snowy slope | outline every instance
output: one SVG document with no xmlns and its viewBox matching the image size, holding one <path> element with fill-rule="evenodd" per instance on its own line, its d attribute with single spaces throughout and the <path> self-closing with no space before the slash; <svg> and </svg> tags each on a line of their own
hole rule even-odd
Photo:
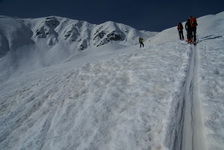
<svg viewBox="0 0 224 150">
<path fill-rule="evenodd" d="M 224 93 L 224 66 L 223 62 L 224 54 L 224 12 L 199 18 L 198 19 L 198 36 L 199 42 L 196 46 L 190 45 L 178 40 L 178 35 L 175 27 L 163 31 L 145 42 L 146 47 L 141 49 L 129 40 L 124 40 L 118 43 L 105 44 L 97 47 L 107 36 L 101 40 L 97 38 L 90 43 L 91 48 L 74 55 L 64 58 L 61 64 L 58 60 L 57 65 L 41 68 L 27 73 L 25 67 L 21 68 L 25 74 L 11 78 L 7 81 L 0 83 L 0 149 L 40 149 L 53 150 L 70 149 L 83 150 L 87 149 L 108 150 L 186 150 L 196 149 L 211 150 L 223 150 L 224 144 L 224 105 L 223 101 Z M 40 39 L 32 35 L 32 39 L 35 44 L 28 46 L 48 47 L 45 40 Z M 66 33 L 64 28 L 57 27 L 50 31 L 52 41 L 61 33 Z M 32 32 L 42 26 L 38 23 L 31 23 L 27 19 L 24 23 Z M 106 30 L 102 27 L 101 29 L 93 27 L 93 31 L 101 37 L 101 32 Z M 109 25 L 112 32 L 114 22 L 107 22 L 105 26 Z M 59 47 L 68 48 L 62 43 L 56 42 Z M 4 57 L 1 62 L 9 60 Z M 131 33 L 125 37 L 132 37 Z M 39 22 L 39 19 L 31 21 Z M 54 53 L 48 55 L 53 57 Z M 55 27 L 58 23 L 53 23 Z M 11 68 L 12 72 L 16 71 Z"/>
<path fill-rule="evenodd" d="M 58 64 L 68 59 L 71 55 L 75 55 L 82 50 L 97 48 L 101 46 L 111 44 L 129 45 L 134 45 L 137 43 L 140 36 L 146 39 L 155 35 L 157 33 L 144 31 L 139 31 L 129 26 L 113 22 L 108 22 L 98 25 L 94 25 L 84 21 L 79 21 L 55 16 L 33 19 L 21 19 L 2 16 L 0 18 L 0 59 L 1 63 L 0 68 L 2 71 L 0 77 L 5 79 L 12 75 L 17 76 L 17 75 L 25 72 L 34 70 L 37 68 Z"/>
<path fill-rule="evenodd" d="M 223 101 L 224 95 L 224 79 L 223 73 L 224 69 L 223 60 L 224 27 L 224 14 L 223 12 L 216 15 L 210 15 L 198 18 L 198 24 L 197 37 L 199 42 L 196 47 L 190 47 L 191 52 L 194 60 L 190 60 L 189 64 L 190 68 L 186 76 L 192 76 L 192 81 L 189 82 L 195 82 L 193 85 L 189 83 L 190 89 L 192 85 L 193 86 L 191 95 L 194 101 L 184 105 L 193 105 L 189 108 L 194 112 L 187 110 L 189 114 L 194 116 L 192 120 L 196 120 L 195 123 L 196 128 L 194 129 L 196 133 L 190 133 L 193 131 L 188 131 L 188 128 L 185 132 L 189 132 L 189 134 L 193 134 L 193 138 L 191 139 L 196 146 L 194 149 L 201 149 L 224 150 L 224 126 L 223 121 L 224 105 Z M 165 46 L 170 45 L 170 42 L 174 41 L 179 38 L 175 27 L 168 29 L 161 32 L 152 38 L 148 44 L 149 45 L 156 45 Z M 187 144 L 182 143 L 182 149 L 193 149 L 193 147 L 183 147 Z M 190 118 L 186 118 L 190 125 L 194 124 L 188 120 Z M 194 67 L 190 66 L 191 62 Z M 201 114 L 198 118 L 197 114 Z M 187 136 L 184 132 L 183 136 Z M 187 95 L 185 92 L 183 95 Z M 175 125 L 172 122 L 171 125 Z M 185 23 L 183 21 L 183 26 Z M 184 100 L 185 98 L 189 96 L 185 96 Z M 193 75 L 189 74 L 193 73 Z M 188 117 L 188 115 L 184 114 Z"/>
<path fill-rule="evenodd" d="M 129 44 L 136 44 L 139 36 L 141 36 L 144 38 L 148 38 L 155 35 L 155 32 L 139 31 L 129 26 L 122 24 L 109 21 L 99 25 L 91 24 L 85 21 L 81 21 L 64 18 L 55 16 L 51 16 L 43 18 L 31 19 L 23 19 L 13 18 L 2 16 L 0 17 L 1 25 L 0 27 L 1 31 L 1 36 L 5 38 L 8 42 L 9 49 L 15 49 L 25 45 L 32 44 L 34 41 L 36 45 L 43 45 L 43 44 L 49 48 L 62 43 L 66 45 L 74 51 L 87 49 L 86 48 L 95 46 L 96 47 L 110 43 L 116 43 L 124 41 L 123 44 L 127 42 Z M 17 42 L 13 42 L 17 40 L 21 40 Z"/>
<path fill-rule="evenodd" d="M 220 150 L 224 149 L 224 60 L 223 50 L 224 44 L 224 13 L 220 13 L 215 16 L 206 16 L 201 18 L 202 21 L 207 20 L 210 22 L 201 26 L 206 30 L 198 30 L 204 35 L 201 38 L 201 43 L 199 47 L 198 46 L 199 52 L 199 56 L 200 60 L 199 67 L 200 95 L 202 102 L 202 107 L 204 108 L 204 112 L 203 116 L 204 120 L 206 139 L 208 141 L 208 145 L 210 149 L 220 149 Z"/>
</svg>

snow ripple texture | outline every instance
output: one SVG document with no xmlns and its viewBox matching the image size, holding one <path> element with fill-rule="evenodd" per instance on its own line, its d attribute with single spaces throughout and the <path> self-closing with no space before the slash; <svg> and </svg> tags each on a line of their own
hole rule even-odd
<svg viewBox="0 0 224 150">
<path fill-rule="evenodd" d="M 164 48 L 164 46 L 150 47 L 146 50 L 138 50 L 128 54 L 120 54 L 104 60 L 100 60 L 94 63 L 88 63 L 79 68 L 73 68 L 46 76 L 46 75 L 41 76 L 27 82 L 28 77 L 25 79 L 20 79 L 17 89 L 10 91 L 10 86 L 1 86 L 2 95 L 1 93 L 0 130 L 0 149 L 53 149 L 100 150 L 111 149 L 122 150 L 127 149 L 131 150 L 142 149 L 164 149 L 163 140 L 166 130 L 166 123 L 169 118 L 169 111 L 173 96 L 178 89 L 178 86 L 184 78 L 186 68 L 189 57 L 184 47 L 171 48 L 172 44 Z"/>
</svg>

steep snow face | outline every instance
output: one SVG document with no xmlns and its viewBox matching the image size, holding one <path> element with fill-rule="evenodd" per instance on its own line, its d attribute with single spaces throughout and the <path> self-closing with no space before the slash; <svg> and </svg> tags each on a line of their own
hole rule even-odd
<svg viewBox="0 0 224 150">
<path fill-rule="evenodd" d="M 22 20 L 15 19 L 6 17 L 0 17 L 0 44 L 1 42 L 0 49 L 0 57 L 4 56 L 7 52 L 11 50 L 12 51 L 16 50 L 19 47 L 26 45 L 34 44 L 33 40 L 31 39 L 32 35 L 32 31 L 27 27 L 24 24 Z"/>
<path fill-rule="evenodd" d="M 37 53 L 35 51 L 29 50 L 34 48 L 35 43 L 32 39 L 32 34 L 33 34 L 30 28 L 29 28 L 24 24 L 23 20 L 10 18 L 6 17 L 0 17 L 0 71 L 1 69 L 0 76 L 0 81 L 5 79 L 9 77 L 15 70 L 19 68 L 19 66 L 23 64 L 26 66 L 30 64 L 34 64 L 32 65 L 35 66 L 36 62 L 34 62 L 36 55 L 33 53 Z"/>
</svg>

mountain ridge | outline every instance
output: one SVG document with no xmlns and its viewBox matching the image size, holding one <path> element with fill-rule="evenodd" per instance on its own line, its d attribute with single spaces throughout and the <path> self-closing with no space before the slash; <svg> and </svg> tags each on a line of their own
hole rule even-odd
<svg viewBox="0 0 224 150">
<path fill-rule="evenodd" d="M 96 49 L 104 45 L 116 44 L 120 44 L 125 46 L 129 46 L 137 44 L 140 36 L 147 39 L 157 34 L 156 32 L 143 31 L 139 31 L 129 26 L 122 24 L 110 21 L 98 25 L 94 24 L 91 24 L 86 21 L 82 21 L 56 16 L 51 16 L 39 18 L 29 19 L 30 18 L 25 19 L 15 18 L 4 16 L 0 16 L 0 69 L 3 70 L 0 75 L 7 77 L 13 74 L 13 70 L 19 70 L 19 68 L 24 68 L 24 64 L 28 70 L 35 69 L 35 67 L 41 67 L 53 65 L 57 64 L 66 60 L 72 55 L 75 55 L 86 49 Z M 5 67 L 9 65 L 9 68 Z"/>
<path fill-rule="evenodd" d="M 10 32 L 19 32 L 20 38 L 28 38 L 34 42 L 37 46 L 40 39 L 46 39 L 46 45 L 53 46 L 49 48 L 52 48 L 60 40 L 68 45 L 70 44 L 74 46 L 69 46 L 67 47 L 77 50 L 83 50 L 92 47 L 97 47 L 115 42 L 129 41 L 127 42 L 131 44 L 135 44 L 139 35 L 147 39 L 148 38 L 154 36 L 157 32 L 141 31 L 137 30 L 129 26 L 122 24 L 110 21 L 98 25 L 94 24 L 91 24 L 86 21 L 82 21 L 66 18 L 55 16 L 51 16 L 33 19 L 25 19 L 13 18 L 2 16 L 1 15 L 0 19 L 2 23 L 7 25 L 7 27 L 1 25 L 0 27 L 6 32 L 0 32 L 1 36 L 6 38 L 9 42 L 9 49 L 5 50 L 6 52 L 10 49 L 15 49 L 21 47 L 22 44 L 18 46 L 12 46 L 11 40 L 9 36 L 6 37 L 5 34 L 10 35 Z M 12 40 L 15 40 L 19 37 L 16 37 Z M 26 41 L 23 45 L 27 45 Z M 10 28 L 16 28 L 13 30 Z M 23 44 L 23 41 L 19 42 Z M 31 33 L 33 35 L 30 37 Z M 9 30 L 5 30 L 6 28 Z M 24 35 L 26 31 L 26 35 Z"/>
</svg>

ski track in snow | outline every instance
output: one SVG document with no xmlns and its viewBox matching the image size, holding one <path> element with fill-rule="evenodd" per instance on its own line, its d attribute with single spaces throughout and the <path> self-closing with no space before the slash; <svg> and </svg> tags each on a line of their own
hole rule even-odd
<svg viewBox="0 0 224 150">
<path fill-rule="evenodd" d="M 202 119 L 201 105 L 199 91 L 199 84 L 198 76 L 199 65 L 198 67 L 199 59 L 199 50 L 196 46 L 192 46 L 192 44 L 190 48 L 191 50 L 191 56 L 188 74 L 186 80 L 186 89 L 184 97 L 184 103 L 183 128 L 181 149 L 184 150 L 206 150 L 204 133 Z"/>
</svg>

